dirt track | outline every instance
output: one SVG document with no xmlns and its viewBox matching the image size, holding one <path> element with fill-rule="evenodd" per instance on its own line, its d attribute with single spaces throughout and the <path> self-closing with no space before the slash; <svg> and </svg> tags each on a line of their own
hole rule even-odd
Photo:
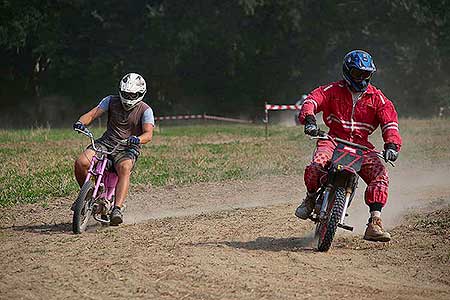
<svg viewBox="0 0 450 300">
<path fill-rule="evenodd" d="M 302 178 L 284 177 L 264 178 L 256 181 L 203 184 L 180 188 L 176 187 L 136 192 L 131 195 L 126 213 L 126 224 L 117 228 L 95 226 L 83 235 L 71 235 L 70 199 L 58 199 L 45 208 L 37 204 L 1 210 L 0 255 L 0 299 L 57 299 L 64 298 L 81 299 L 134 298 L 157 299 L 277 299 L 328 298 L 359 299 L 371 298 L 388 299 L 450 299 L 450 201 L 449 170 L 433 172 L 406 170 L 393 174 L 391 203 L 383 214 L 394 241 L 387 244 L 365 242 L 361 239 L 368 213 L 361 200 L 364 184 L 360 185 L 359 201 L 351 208 L 349 222 L 356 227 L 354 235 L 339 231 L 332 249 L 327 253 L 317 253 L 311 243 L 312 225 L 308 222 L 302 222 L 293 217 L 293 211 L 303 192 Z M 413 207 L 416 214 L 403 219 Z"/>
</svg>

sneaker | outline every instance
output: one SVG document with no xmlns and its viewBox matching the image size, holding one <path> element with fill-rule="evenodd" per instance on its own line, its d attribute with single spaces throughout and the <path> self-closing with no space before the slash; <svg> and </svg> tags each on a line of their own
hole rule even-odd
<svg viewBox="0 0 450 300">
<path fill-rule="evenodd" d="M 295 214 L 298 218 L 306 220 L 311 214 L 312 213 L 315 206 L 315 193 L 307 193 L 306 197 L 305 198 L 298 208 L 296 209 Z"/>
<path fill-rule="evenodd" d="M 368 222 L 366 230 L 363 238 L 366 240 L 371 241 L 387 242 L 391 240 L 391 235 L 383 229 L 381 217 L 371 217 Z"/>
<path fill-rule="evenodd" d="M 100 219 L 103 221 L 104 221 L 106 222 L 102 222 L 101 225 L 104 226 L 108 226 L 110 222 L 110 219 L 108 215 L 102 215 L 104 214 L 100 215 Z"/>
<path fill-rule="evenodd" d="M 115 226 L 116 226 L 122 223 L 123 221 L 123 214 L 120 208 L 118 207 L 114 207 L 112 212 L 111 214 L 110 221 L 110 225 Z"/>
</svg>

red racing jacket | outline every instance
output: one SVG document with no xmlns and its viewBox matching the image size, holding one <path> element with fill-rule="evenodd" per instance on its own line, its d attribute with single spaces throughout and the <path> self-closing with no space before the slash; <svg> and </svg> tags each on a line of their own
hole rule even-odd
<svg viewBox="0 0 450 300">
<path fill-rule="evenodd" d="M 305 124 L 305 117 L 308 115 L 314 115 L 319 112 L 323 112 L 323 122 L 330 128 L 329 133 L 331 136 L 340 138 L 369 147 L 373 150 L 374 146 L 368 141 L 368 136 L 374 132 L 380 124 L 383 139 L 385 143 L 395 143 L 399 151 L 402 143 L 398 125 L 398 115 L 392 102 L 387 98 L 383 94 L 379 89 L 370 84 L 355 105 L 353 104 L 352 95 L 345 81 L 341 80 L 317 88 L 308 95 L 304 102 L 298 117 L 301 124 Z"/>
</svg>

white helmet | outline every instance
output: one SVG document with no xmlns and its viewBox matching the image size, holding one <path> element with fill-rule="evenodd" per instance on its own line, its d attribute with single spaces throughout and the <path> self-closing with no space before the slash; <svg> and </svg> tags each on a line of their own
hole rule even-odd
<svg viewBox="0 0 450 300">
<path fill-rule="evenodd" d="M 146 87 L 146 83 L 143 77 L 136 73 L 128 73 L 121 79 L 120 84 L 119 93 L 122 104 L 125 110 L 130 110 L 142 100 L 147 90 Z"/>
</svg>

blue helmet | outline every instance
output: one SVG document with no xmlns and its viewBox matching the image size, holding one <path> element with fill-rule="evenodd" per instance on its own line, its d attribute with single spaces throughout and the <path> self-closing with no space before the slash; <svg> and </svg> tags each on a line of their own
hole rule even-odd
<svg viewBox="0 0 450 300">
<path fill-rule="evenodd" d="M 364 51 L 360 50 L 353 50 L 345 55 L 343 63 L 343 76 L 348 85 L 356 92 L 362 92 L 366 91 L 371 78 L 376 69 L 375 65 L 372 58 L 370 54 Z"/>
</svg>

